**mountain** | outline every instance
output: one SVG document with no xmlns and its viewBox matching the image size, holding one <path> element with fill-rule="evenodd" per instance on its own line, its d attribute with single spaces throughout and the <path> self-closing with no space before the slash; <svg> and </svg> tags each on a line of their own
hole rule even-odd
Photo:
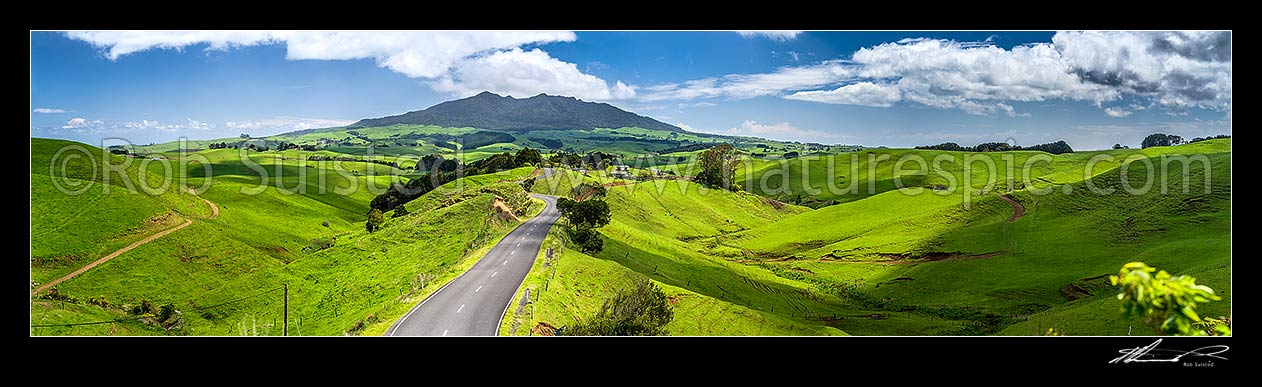
<svg viewBox="0 0 1262 387">
<path fill-rule="evenodd" d="M 605 103 L 587 102 L 571 97 L 540 94 L 529 98 L 519 99 L 485 91 L 472 97 L 440 103 L 429 108 L 393 116 L 360 120 L 347 128 L 374 127 L 401 124 L 433 125 L 447 127 L 465 127 L 514 132 L 525 132 L 537 130 L 562 130 L 631 127 L 678 132 L 685 132 L 681 128 L 623 110 Z"/>
</svg>

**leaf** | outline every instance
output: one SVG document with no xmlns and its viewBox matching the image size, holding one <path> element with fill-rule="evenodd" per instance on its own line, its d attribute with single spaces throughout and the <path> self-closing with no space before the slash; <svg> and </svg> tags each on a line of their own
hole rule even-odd
<svg viewBox="0 0 1262 387">
<path fill-rule="evenodd" d="M 1224 324 L 1220 324 L 1215 327 L 1215 331 L 1221 336 L 1229 336 L 1231 335 L 1231 331 L 1229 327 Z"/>
<path fill-rule="evenodd" d="M 1185 306 L 1181 309 L 1182 314 L 1188 318 L 1193 321 L 1199 321 L 1200 319 L 1199 315 L 1195 311 L 1193 306 L 1189 305 Z"/>
</svg>

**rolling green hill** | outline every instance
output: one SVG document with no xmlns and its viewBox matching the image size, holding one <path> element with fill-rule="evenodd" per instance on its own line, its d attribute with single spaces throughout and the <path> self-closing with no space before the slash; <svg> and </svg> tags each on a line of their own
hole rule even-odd
<svg viewBox="0 0 1262 387">
<path fill-rule="evenodd" d="M 881 149 L 781 160 L 748 156 L 740 172 L 768 182 L 783 181 L 777 170 L 786 170 L 790 183 L 773 189 L 747 185 L 745 193 L 711 190 L 685 180 L 621 181 L 607 188 L 613 221 L 601 229 L 605 250 L 592 256 L 565 247 L 557 231 L 545 243 L 558 251 L 552 259 L 541 256 L 525 285 L 537 297 L 529 310 L 510 311 L 502 333 L 525 334 L 539 321 L 561 326 L 594 313 L 607 296 L 643 277 L 659 282 L 670 296 L 677 316 L 667 329 L 677 335 L 815 335 L 1032 334 L 1052 326 L 1071 335 L 1123 334 L 1134 322 L 1122 321 L 1104 277 L 1128 261 L 1140 260 L 1175 273 L 1192 273 L 1226 298 L 1203 307 L 1203 315 L 1227 315 L 1230 310 L 1231 142 L 1224 138 L 1171 147 L 1050 155 L 1029 151 L 982 153 Z M 134 318 L 126 311 L 144 301 L 173 304 L 183 315 L 183 325 L 163 327 L 145 320 L 76 327 L 32 328 L 32 334 L 188 334 L 197 335 L 278 334 L 279 286 L 291 285 L 291 334 L 379 334 L 417 302 L 463 270 L 516 222 L 493 217 L 489 201 L 503 196 L 528 216 L 541 209 L 516 182 L 539 173 L 531 167 L 463 178 L 405 204 L 411 215 L 391 219 L 379 233 L 364 232 L 364 214 L 377 191 L 408 175 L 408 170 L 362 161 L 310 161 L 307 157 L 368 157 L 355 153 L 364 143 L 417 137 L 415 145 L 384 148 L 402 154 L 448 149 L 436 143 L 452 128 L 402 126 L 320 129 L 260 141 L 318 143 L 344 134 L 361 145 L 264 152 L 224 149 L 158 153 L 133 160 L 105 185 L 103 175 L 92 175 L 92 161 L 124 165 L 129 158 L 72 142 L 32 139 L 32 282 L 46 282 L 120 247 L 189 219 L 192 225 L 129 252 L 56 287 L 65 300 L 32 299 L 32 325 Z M 466 156 L 552 143 L 621 149 L 630 154 L 668 144 L 713 141 L 705 136 L 634 128 L 535 132 L 465 152 Z M 993 163 L 1004 181 L 1007 166 L 1043 157 L 1031 170 L 1031 186 L 1015 186 L 1010 196 L 1024 208 L 1024 217 L 1010 221 L 1014 208 L 998 196 L 1008 184 L 985 188 L 986 171 L 968 171 L 956 163 L 940 164 L 948 175 L 911 173 L 913 162 L 896 171 L 893 161 L 904 155 L 972 157 Z M 1121 161 L 1128 157 L 1162 166 L 1161 155 L 1200 155 L 1210 162 L 1210 193 L 1200 191 L 1205 174 L 1199 163 L 1187 168 L 1190 191 L 1182 193 L 1183 163 L 1155 172 L 1153 190 L 1136 196 L 1123 192 Z M 610 183 L 601 170 L 584 175 L 558 168 L 552 178 L 537 177 L 531 191 L 566 196 L 580 182 Z M 122 180 L 155 182 L 168 173 L 220 207 L 220 216 L 212 220 L 202 199 L 174 190 L 153 194 L 128 192 Z M 835 173 L 843 185 L 873 177 L 877 184 L 860 183 L 856 192 L 831 193 L 824 184 Z M 53 156 L 65 146 L 81 146 L 85 155 L 61 165 Z M 1143 161 L 1128 165 L 1126 181 L 1141 187 L 1146 174 Z M 58 190 L 52 178 L 84 188 L 83 195 L 68 195 Z M 933 191 L 934 186 L 966 181 L 971 190 Z M 1115 158 L 1086 169 L 1088 161 L 1103 154 Z M 1087 184 L 1116 190 L 1104 196 L 1091 193 Z M 796 180 L 801 176 L 822 192 L 812 194 Z M 872 169 L 868 159 L 890 155 Z M 894 185 L 896 175 L 910 188 L 901 190 Z M 751 141 L 746 152 L 764 148 Z"/>
<path fill-rule="evenodd" d="M 687 195 L 671 184 L 660 194 L 646 186 L 662 180 L 609 188 L 613 221 L 603 229 L 606 250 L 593 257 L 565 249 L 555 267 L 536 267 L 535 286 L 560 286 L 567 290 L 545 292 L 535 307 L 535 320 L 560 326 L 595 312 L 603 299 L 640 276 L 665 284 L 669 294 L 757 313 L 743 317 L 729 317 L 728 326 L 759 326 L 762 334 L 815 334 L 825 327 L 853 334 L 1026 334 L 1039 327 L 1057 326 L 1063 333 L 1079 335 L 1124 334 L 1128 323 L 1122 323 L 1105 276 L 1128 261 L 1141 260 L 1176 273 L 1201 273 L 1202 282 L 1222 291 L 1226 300 L 1203 307 L 1207 315 L 1226 315 L 1230 302 L 1230 141 L 1212 141 L 1126 153 L 1160 166 L 1159 155 L 1204 155 L 1210 162 L 1211 192 L 1200 191 L 1205 172 L 1199 162 L 1188 169 L 1192 190 L 1182 193 L 1182 163 L 1155 172 L 1153 190 L 1135 197 L 1122 191 L 1119 163 L 1101 163 L 1088 172 L 1094 186 L 1116 190 L 1105 196 L 1090 192 L 1081 172 L 1092 155 L 1106 153 L 1123 158 L 1123 151 L 1058 156 L 1035 176 L 1044 176 L 1033 188 L 1053 188 L 1053 194 L 1035 195 L 1028 187 L 1012 194 L 1024 206 L 1025 216 L 1009 223 L 1014 208 L 989 191 L 977 197 L 966 210 L 961 205 L 963 196 L 891 190 L 811 211 L 792 206 L 778 216 L 751 221 L 743 216 L 765 212 L 769 206 L 732 199 L 742 195 L 716 191 L 702 197 L 694 184 L 684 183 Z M 769 316 L 816 329 L 766 330 L 764 322 Z M 1142 161 L 1129 165 L 1127 181 L 1138 188 L 1146 174 Z M 710 326 L 685 316 L 671 327 Z M 677 327 L 676 334 L 709 334 L 713 330 Z M 747 329 L 733 329 L 731 334 L 749 334 Z M 963 170 L 950 170 L 959 181 Z M 534 187 L 548 187 L 543 178 Z M 984 155 L 999 160 L 1004 154 Z"/>
<path fill-rule="evenodd" d="M 191 217 L 206 217 L 211 211 L 201 200 L 179 191 L 175 181 L 169 189 L 147 191 L 144 187 L 160 188 L 166 179 L 141 167 L 143 162 L 104 152 L 98 148 L 63 140 L 32 139 L 31 203 L 31 277 L 33 282 L 44 283 L 68 273 L 109 252 L 125 246 L 154 232 L 174 226 Z M 113 172 L 105 175 L 107 162 Z M 52 162 L 61 150 L 58 163 Z"/>
<path fill-rule="evenodd" d="M 95 194 L 104 187 L 98 182 L 80 197 L 57 192 L 38 166 L 47 166 L 59 147 L 82 144 L 33 138 L 36 164 L 32 166 L 32 282 L 42 282 L 83 266 L 88 261 L 162 228 L 136 228 L 131 225 L 169 212 L 194 221 L 190 226 L 141 246 L 55 287 L 62 300 L 32 299 L 32 324 L 70 323 L 133 318 L 126 311 L 146 300 L 155 306 L 170 303 L 183 313 L 184 323 L 166 330 L 138 321 L 76 327 L 32 328 L 32 334 L 152 334 L 235 335 L 244 331 L 279 335 L 279 330 L 264 327 L 277 316 L 278 294 L 255 294 L 289 282 L 291 289 L 291 314 L 302 333 L 326 335 L 360 331 L 392 308 L 406 310 L 407 294 L 431 291 L 479 249 L 509 230 L 512 220 L 491 219 L 490 201 L 495 196 L 508 198 L 528 216 L 542 207 L 528 200 L 516 182 L 530 173 L 529 168 L 473 177 L 448 184 L 463 186 L 464 190 L 439 190 L 408 205 L 415 214 L 387 221 L 385 230 L 370 234 L 362 231 L 368 202 L 375 196 L 368 184 L 383 188 L 390 182 L 389 167 L 376 164 L 313 162 L 279 153 L 247 152 L 244 160 L 236 150 L 225 149 L 194 152 L 201 162 L 189 164 L 187 174 L 176 159 L 159 160 L 126 169 L 133 180 L 169 168 L 194 188 L 213 180 L 199 195 L 217 204 L 222 212 L 218 218 L 206 219 L 209 210 L 201 199 L 172 191 L 155 195 L 132 194 L 113 186 L 109 195 Z M 90 177 L 90 166 L 81 158 L 71 160 L 68 176 Z M 256 301 L 215 306 L 244 296 Z M 200 164 L 210 164 L 212 175 L 206 175 Z M 376 169 L 380 174 L 368 177 L 366 168 Z M 107 156 L 120 163 L 123 156 Z"/>
</svg>

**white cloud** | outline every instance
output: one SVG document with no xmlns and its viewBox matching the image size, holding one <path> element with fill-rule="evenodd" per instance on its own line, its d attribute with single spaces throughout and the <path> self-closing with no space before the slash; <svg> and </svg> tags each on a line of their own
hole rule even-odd
<svg viewBox="0 0 1262 387">
<path fill-rule="evenodd" d="M 390 32 L 368 31 L 79 31 L 66 33 L 71 38 L 85 41 L 95 46 L 108 49 L 105 56 L 114 61 L 122 56 L 155 48 L 180 50 L 187 46 L 207 44 L 207 50 L 225 50 L 236 47 L 266 44 L 286 44 L 288 60 L 337 60 L 374 59 L 378 65 L 414 78 L 433 78 L 441 75 L 456 62 L 466 57 L 482 52 L 517 47 L 524 44 L 575 41 L 575 34 L 567 31 L 394 31 Z"/>
<path fill-rule="evenodd" d="M 187 117 L 185 123 L 177 124 L 162 124 L 158 121 L 154 120 L 143 120 L 139 122 L 131 122 L 113 123 L 106 125 L 110 128 L 117 129 L 127 132 L 143 129 L 155 129 L 166 132 L 177 132 L 189 130 L 212 130 L 216 128 L 215 125 L 191 119 Z"/>
<path fill-rule="evenodd" d="M 708 102 L 698 102 L 694 103 L 681 103 L 677 104 L 677 107 L 682 108 L 691 108 L 710 107 L 717 106 L 717 104 Z"/>
<path fill-rule="evenodd" d="M 634 87 L 615 81 L 611 86 L 605 80 L 579 71 L 575 64 L 557 60 L 538 48 L 526 52 L 519 48 L 524 45 L 574 41 L 577 35 L 568 31 L 229 31 L 85 31 L 66 33 L 71 38 L 81 40 L 106 50 L 106 56 L 112 60 L 133 53 L 156 48 L 179 50 L 191 45 L 208 44 L 207 50 L 225 50 L 236 47 L 269 44 L 286 44 L 288 60 L 339 60 L 372 59 L 380 66 L 412 78 L 430 79 L 429 85 L 436 90 L 464 96 L 487 90 L 502 94 L 521 95 L 544 93 L 563 94 L 591 100 L 627 99 L 635 94 Z M 590 68 L 599 68 L 603 63 L 593 62 Z"/>
<path fill-rule="evenodd" d="M 155 128 L 161 125 L 157 121 L 143 120 L 140 122 L 126 122 L 121 125 L 127 129 Z"/>
<path fill-rule="evenodd" d="M 431 87 L 440 92 L 447 92 L 462 96 L 469 96 L 485 90 L 500 94 L 522 98 L 544 93 L 569 96 L 589 100 L 628 99 L 636 94 L 635 88 L 616 81 L 613 85 L 600 78 L 580 72 L 575 64 L 557 60 L 538 48 L 527 51 L 514 48 L 506 51 L 499 51 L 466 59 L 456 64 L 450 74 L 430 83 Z"/>
<path fill-rule="evenodd" d="M 63 109 L 53 108 L 37 108 L 33 109 L 34 114 L 35 113 L 47 114 L 60 113 L 66 113 L 69 112 Z"/>
<path fill-rule="evenodd" d="M 720 77 L 686 81 L 682 84 L 671 83 L 652 86 L 645 88 L 646 92 L 639 99 L 650 100 L 708 98 L 722 97 L 740 99 L 769 95 L 778 95 L 787 91 L 810 89 L 837 83 L 855 78 L 855 69 L 841 61 L 834 60 L 812 65 L 793 67 L 782 67 L 771 73 L 749 74 L 731 74 Z"/>
<path fill-rule="evenodd" d="M 186 46 L 198 44 L 209 44 L 207 50 L 223 50 L 240 46 L 249 46 L 283 41 L 284 33 L 264 31 L 74 31 L 66 33 L 68 37 L 84 41 L 101 48 L 107 48 L 106 57 L 113 61 L 122 56 L 155 48 L 182 50 Z"/>
<path fill-rule="evenodd" d="M 1131 116 L 1132 112 L 1122 108 L 1118 107 L 1109 107 L 1104 109 L 1104 111 L 1109 117 L 1120 118 Z"/>
<path fill-rule="evenodd" d="M 1114 88 L 1126 92 L 1150 97 L 1159 104 L 1174 109 L 1193 107 L 1230 111 L 1231 99 L 1231 32 L 1194 31 L 1190 32 L 1058 32 L 1051 40 L 1074 72 L 1088 82 Z"/>
<path fill-rule="evenodd" d="M 901 92 L 896 85 L 875 84 L 870 82 L 859 82 L 830 90 L 802 91 L 787 96 L 783 98 L 834 104 L 843 104 L 880 107 L 889 107 L 901 99 Z"/>
<path fill-rule="evenodd" d="M 210 124 L 203 122 L 194 120 L 190 118 L 186 118 L 187 122 L 182 129 L 199 130 L 206 130 L 214 128 L 214 126 Z"/>
<path fill-rule="evenodd" d="M 726 134 L 746 136 L 754 136 L 772 139 L 787 140 L 801 140 L 827 138 L 835 137 L 832 133 L 801 129 L 788 122 L 782 122 L 774 124 L 761 124 L 752 120 L 745 120 L 740 127 L 731 128 L 726 131 Z"/>
<path fill-rule="evenodd" d="M 310 118 L 279 117 L 260 120 L 232 121 L 225 122 L 224 126 L 231 129 L 242 130 L 262 130 L 270 132 L 280 131 L 284 132 L 320 128 L 344 126 L 354 122 L 355 121 L 349 120 Z"/>
<path fill-rule="evenodd" d="M 102 124 L 102 121 L 98 120 L 92 120 L 90 121 L 86 119 L 77 117 L 69 120 L 62 128 L 66 129 L 83 128 L 93 126 L 98 126 Z"/>
<path fill-rule="evenodd" d="M 958 109 L 969 114 L 1027 116 L 1014 110 L 1012 101 L 1027 102 L 1051 100 L 1085 101 L 1102 108 L 1103 103 L 1129 95 L 1147 99 L 1177 114 L 1190 106 L 1230 112 L 1231 92 L 1231 41 L 1229 32 L 1113 32 L 1097 33 L 1063 32 L 1055 34 L 1051 43 L 1035 43 L 1003 49 L 988 42 L 963 42 L 935 39 L 907 39 L 860 49 L 847 60 L 833 60 L 811 65 L 783 67 L 769 73 L 735 74 L 646 87 L 642 99 L 747 98 L 770 95 L 827 103 L 852 103 L 871 106 L 889 106 L 898 99 L 940 109 Z"/>
<path fill-rule="evenodd" d="M 736 31 L 737 33 L 746 38 L 761 37 L 778 41 L 785 42 L 795 39 L 803 31 Z"/>
<path fill-rule="evenodd" d="M 1049 99 L 1083 100 L 1098 103 L 1118 98 L 1119 92 L 1104 86 L 1080 81 L 1051 44 L 1038 44 L 1018 46 L 1008 50 L 987 44 L 930 39 L 911 39 L 861 49 L 855 52 L 852 58 L 862 77 L 873 79 L 889 79 L 898 86 L 906 100 L 937 108 L 957 108 L 971 114 L 989 115 L 998 112 L 1014 114 L 1012 106 L 996 101 L 1041 101 Z"/>
<path fill-rule="evenodd" d="M 788 51 L 788 53 L 794 62 L 799 62 L 800 58 L 800 54 L 798 52 L 792 51 Z"/>
<path fill-rule="evenodd" d="M 674 124 L 674 125 L 686 131 L 693 132 L 697 132 L 694 128 L 687 124 L 682 122 L 678 122 Z"/>
</svg>

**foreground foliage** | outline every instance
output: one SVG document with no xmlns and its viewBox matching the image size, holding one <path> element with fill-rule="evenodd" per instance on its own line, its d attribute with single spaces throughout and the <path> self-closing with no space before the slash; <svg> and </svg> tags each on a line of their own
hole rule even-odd
<svg viewBox="0 0 1262 387">
<path fill-rule="evenodd" d="M 603 304 L 599 312 L 590 319 L 562 329 L 562 334 L 577 336 L 651 336 L 666 334 L 664 327 L 673 320 L 673 313 L 664 292 L 655 284 L 647 280 L 641 280 L 636 283 L 635 288 L 622 290 Z"/>
<path fill-rule="evenodd" d="M 1198 304 L 1221 300 L 1210 287 L 1196 284 L 1196 278 L 1186 275 L 1173 276 L 1164 270 L 1159 271 L 1142 262 L 1132 262 L 1123 266 L 1117 275 L 1110 276 L 1111 284 L 1120 286 L 1121 291 L 1116 297 L 1122 301 L 1122 310 L 1126 316 L 1137 316 L 1143 319 L 1144 323 L 1158 333 L 1173 335 L 1184 335 L 1201 336 L 1209 334 L 1220 335 L 1230 335 L 1230 327 L 1226 324 L 1209 324 L 1210 332 L 1204 329 L 1208 324 L 1195 312 Z"/>
</svg>

